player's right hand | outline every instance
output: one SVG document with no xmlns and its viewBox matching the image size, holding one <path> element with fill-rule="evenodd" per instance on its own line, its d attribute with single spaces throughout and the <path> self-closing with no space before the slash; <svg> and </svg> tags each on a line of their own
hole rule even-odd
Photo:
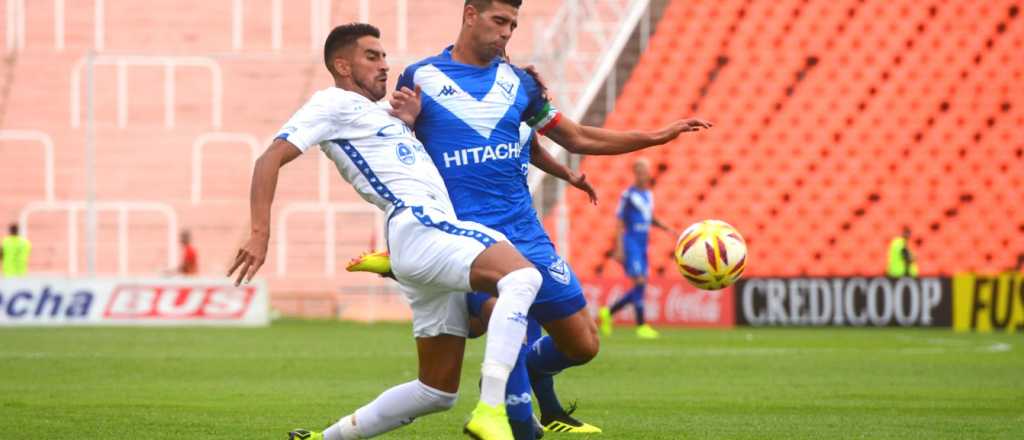
<svg viewBox="0 0 1024 440">
<path fill-rule="evenodd" d="M 263 234 L 253 234 L 245 244 L 239 249 L 234 262 L 227 274 L 230 279 L 237 270 L 238 274 L 235 283 L 236 286 L 241 285 L 243 281 L 249 283 L 256 273 L 265 262 L 268 248 L 269 235 Z"/>
<path fill-rule="evenodd" d="M 413 126 L 421 110 L 421 89 L 419 85 L 416 85 L 414 90 L 404 87 L 394 92 L 389 100 L 392 109 L 389 113 L 393 116 L 401 120 L 411 127 Z"/>
</svg>

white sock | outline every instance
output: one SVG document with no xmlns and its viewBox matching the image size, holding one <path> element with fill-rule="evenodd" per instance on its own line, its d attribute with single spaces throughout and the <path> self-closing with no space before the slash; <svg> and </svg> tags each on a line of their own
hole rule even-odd
<svg viewBox="0 0 1024 440">
<path fill-rule="evenodd" d="M 326 429 L 323 433 L 325 440 L 356 440 L 362 438 L 355 426 L 353 419 L 353 415 L 347 415 L 340 420 L 335 424 Z"/>
<path fill-rule="evenodd" d="M 417 417 L 450 409 L 455 403 L 458 394 L 444 392 L 425 385 L 417 379 L 388 389 L 371 402 L 333 425 L 324 432 L 324 440 L 353 440 L 373 437 L 411 423 Z"/>
<path fill-rule="evenodd" d="M 484 359 L 482 368 L 481 393 L 480 400 L 487 405 L 496 406 L 504 402 L 507 382 L 518 356 L 527 327 L 527 313 L 535 298 L 543 280 L 539 271 L 534 268 L 524 268 L 508 274 L 497 282 L 499 294 L 489 321 Z"/>
</svg>

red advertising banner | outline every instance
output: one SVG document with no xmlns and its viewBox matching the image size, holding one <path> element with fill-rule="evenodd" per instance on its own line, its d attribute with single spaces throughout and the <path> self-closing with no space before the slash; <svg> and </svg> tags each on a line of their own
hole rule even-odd
<svg viewBox="0 0 1024 440">
<path fill-rule="evenodd" d="M 656 326 L 703 327 L 732 327 L 735 323 L 734 291 L 731 287 L 717 291 L 703 291 L 691 286 L 684 281 L 672 279 L 653 279 L 648 282 L 644 298 L 646 322 Z M 585 279 L 581 280 L 592 316 L 596 317 L 599 307 L 612 305 L 618 299 L 624 296 L 634 286 L 629 279 Z M 630 324 L 635 322 L 632 307 L 628 306 L 615 315 L 615 323 Z"/>
</svg>

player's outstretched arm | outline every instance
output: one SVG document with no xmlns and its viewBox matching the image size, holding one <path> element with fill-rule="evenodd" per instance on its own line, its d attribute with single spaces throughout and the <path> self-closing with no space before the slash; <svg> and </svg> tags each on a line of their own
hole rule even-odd
<svg viewBox="0 0 1024 440">
<path fill-rule="evenodd" d="M 533 136 L 531 144 L 531 163 L 539 169 L 548 174 L 565 181 L 588 194 L 591 204 L 597 205 L 597 196 L 592 186 L 586 180 L 586 175 L 576 173 L 553 157 L 546 149 L 541 146 L 536 136 Z"/>
<path fill-rule="evenodd" d="M 271 207 L 276 189 L 280 168 L 301 155 L 301 151 L 289 142 L 282 139 L 277 139 L 271 145 L 260 157 L 256 162 L 251 185 L 250 204 L 251 214 L 251 230 L 250 237 L 237 253 L 236 258 L 228 272 L 227 276 L 231 278 L 237 269 L 238 273 L 235 284 L 239 285 L 243 282 L 249 282 L 266 260 L 270 231 Z"/>
<path fill-rule="evenodd" d="M 561 145 L 569 151 L 576 154 L 597 155 L 615 155 L 627 153 L 669 142 L 673 140 L 683 133 L 697 131 L 704 129 L 711 128 L 712 124 L 703 120 L 694 118 L 678 120 L 661 129 L 653 131 L 619 131 L 581 125 L 563 116 L 559 122 L 547 131 L 546 135 Z"/>
<path fill-rule="evenodd" d="M 678 235 L 674 229 L 666 224 L 662 222 L 656 217 L 652 217 L 652 225 L 672 235 Z"/>
<path fill-rule="evenodd" d="M 613 253 L 613 257 L 617 262 L 622 263 L 624 260 L 624 239 L 625 227 L 623 219 L 616 219 L 615 238 L 616 241 Z"/>
</svg>

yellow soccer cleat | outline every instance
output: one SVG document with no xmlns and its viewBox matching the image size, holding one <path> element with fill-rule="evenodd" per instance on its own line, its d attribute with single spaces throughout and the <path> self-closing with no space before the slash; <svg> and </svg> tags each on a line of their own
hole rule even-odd
<svg viewBox="0 0 1024 440">
<path fill-rule="evenodd" d="M 600 331 L 605 336 L 609 336 L 612 334 L 613 324 L 613 318 L 610 309 L 607 307 L 601 307 L 599 311 Z"/>
<path fill-rule="evenodd" d="M 476 408 L 472 411 L 470 419 L 464 427 L 464 433 L 470 437 L 477 440 L 514 440 L 514 438 L 508 420 L 506 409 L 504 404 L 493 407 L 482 402 L 479 402 Z"/>
<path fill-rule="evenodd" d="M 571 414 L 575 412 L 576 408 L 575 402 L 570 405 L 568 410 L 552 416 L 543 413 L 540 422 L 545 432 L 589 434 L 602 433 L 601 429 L 595 426 L 571 417 Z"/>
<path fill-rule="evenodd" d="M 296 429 L 288 433 L 289 435 L 288 440 L 323 440 L 323 434 L 319 432 L 302 429 Z"/>
<path fill-rule="evenodd" d="M 657 339 L 660 335 L 658 331 L 657 331 L 648 324 L 644 324 L 636 328 L 636 334 L 638 338 L 643 339 Z"/>
<path fill-rule="evenodd" d="M 350 272 L 369 272 L 387 276 L 391 273 L 391 265 L 388 251 L 376 251 L 372 252 L 365 252 L 358 257 L 351 260 L 345 269 Z"/>
</svg>

